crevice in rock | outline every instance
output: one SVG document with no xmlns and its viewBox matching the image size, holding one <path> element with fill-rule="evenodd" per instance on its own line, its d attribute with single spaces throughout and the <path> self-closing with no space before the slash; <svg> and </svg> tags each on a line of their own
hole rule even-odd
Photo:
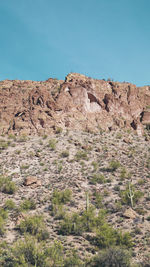
<svg viewBox="0 0 150 267">
<path fill-rule="evenodd" d="M 130 124 L 133 129 L 136 130 L 137 130 L 137 125 L 134 120 L 133 120 L 131 124 Z"/>
<path fill-rule="evenodd" d="M 140 122 L 142 122 L 144 114 L 144 111 L 140 113 Z"/>
<path fill-rule="evenodd" d="M 15 117 L 19 117 L 23 115 L 25 115 L 25 113 L 23 112 L 17 112 L 15 115 Z"/>
<path fill-rule="evenodd" d="M 96 103 L 101 106 L 98 100 L 93 94 L 89 93 L 87 93 L 88 97 L 90 101 L 90 103 L 94 103 L 92 102 Z"/>
<path fill-rule="evenodd" d="M 39 120 L 40 124 L 42 127 L 43 128 L 44 128 L 44 124 L 45 124 L 44 120 L 41 118 L 37 119 Z"/>
<path fill-rule="evenodd" d="M 15 120 L 13 120 L 12 130 L 15 130 Z"/>
</svg>

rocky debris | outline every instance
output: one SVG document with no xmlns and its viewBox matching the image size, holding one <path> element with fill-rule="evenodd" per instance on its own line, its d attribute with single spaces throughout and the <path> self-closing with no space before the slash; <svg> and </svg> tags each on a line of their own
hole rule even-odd
<svg viewBox="0 0 150 267">
<path fill-rule="evenodd" d="M 128 210 L 127 208 L 123 214 L 123 218 L 124 217 L 128 219 L 134 219 L 138 217 L 139 216 L 132 208 L 128 208 Z"/>
<path fill-rule="evenodd" d="M 12 81 L 6 80 L 0 82 L 0 133 L 2 134 L 6 133 L 33 134 L 37 133 L 40 134 L 52 132 L 58 128 L 67 129 L 86 130 L 90 132 L 99 132 L 101 129 L 110 130 L 118 128 L 131 128 L 137 131 L 138 135 L 143 135 L 143 126 L 144 126 L 150 123 L 150 113 L 147 109 L 150 105 L 150 86 L 138 87 L 132 84 L 124 82 L 124 83 L 92 79 L 80 74 L 75 73 L 71 73 L 66 77 L 65 81 L 61 81 L 54 79 L 49 79 L 43 82 L 25 81 L 20 81 L 16 80 Z"/>
<path fill-rule="evenodd" d="M 133 142 L 128 138 L 124 138 L 123 141 L 124 142 L 128 144 L 131 144 Z"/>
</svg>

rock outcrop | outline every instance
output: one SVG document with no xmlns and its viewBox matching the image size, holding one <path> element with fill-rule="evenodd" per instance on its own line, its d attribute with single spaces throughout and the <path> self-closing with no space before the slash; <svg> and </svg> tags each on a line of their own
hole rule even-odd
<svg viewBox="0 0 150 267">
<path fill-rule="evenodd" d="M 110 130 L 116 129 L 117 127 L 134 129 L 140 136 L 143 132 L 143 127 L 149 127 L 150 123 L 150 86 L 138 87 L 132 84 L 124 82 L 124 83 L 92 79 L 80 74 L 71 73 L 66 77 L 65 81 L 61 81 L 54 79 L 49 79 L 44 82 L 9 80 L 0 81 L 0 134 L 9 133 L 30 134 L 39 133 L 37 134 L 49 133 L 56 130 L 58 128 L 77 129 L 97 132 L 101 129 Z"/>
</svg>

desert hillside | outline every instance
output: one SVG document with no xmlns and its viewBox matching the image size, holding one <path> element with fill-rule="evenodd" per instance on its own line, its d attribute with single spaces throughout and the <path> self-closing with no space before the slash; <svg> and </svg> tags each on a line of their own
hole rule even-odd
<svg viewBox="0 0 150 267">
<path fill-rule="evenodd" d="M 0 266 L 9 267 L 17 266 L 55 267 L 70 266 L 135 267 L 150 266 L 150 118 L 150 86 L 138 87 L 132 84 L 92 79 L 79 74 L 69 74 L 64 81 L 50 79 L 44 82 L 22 81 L 10 81 L 6 80 L 0 82 L 0 216 Z"/>
</svg>

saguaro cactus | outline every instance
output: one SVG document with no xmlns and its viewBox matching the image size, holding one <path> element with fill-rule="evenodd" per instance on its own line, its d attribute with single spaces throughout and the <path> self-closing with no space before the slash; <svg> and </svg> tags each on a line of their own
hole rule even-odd
<svg viewBox="0 0 150 267">
<path fill-rule="evenodd" d="M 86 211 L 90 210 L 89 209 L 89 192 L 87 190 L 86 195 Z"/>
<path fill-rule="evenodd" d="M 127 195 L 128 195 L 128 199 L 129 197 L 131 202 L 131 206 L 133 209 L 133 203 L 134 193 L 131 187 L 131 182 L 129 182 L 129 191 Z"/>
</svg>

